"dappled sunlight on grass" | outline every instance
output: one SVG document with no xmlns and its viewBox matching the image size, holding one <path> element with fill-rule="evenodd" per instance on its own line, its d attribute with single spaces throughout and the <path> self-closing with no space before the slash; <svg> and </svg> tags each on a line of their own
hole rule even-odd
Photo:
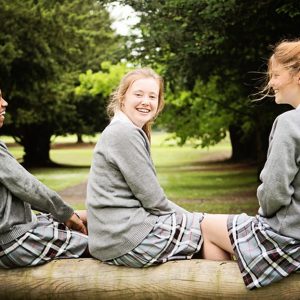
<svg viewBox="0 0 300 300">
<path fill-rule="evenodd" d="M 52 149 L 50 153 L 51 160 L 59 164 L 74 166 L 84 166 L 89 168 L 91 164 L 93 152 L 93 146 L 90 147 L 81 149 L 82 148 L 66 149 Z"/>
</svg>

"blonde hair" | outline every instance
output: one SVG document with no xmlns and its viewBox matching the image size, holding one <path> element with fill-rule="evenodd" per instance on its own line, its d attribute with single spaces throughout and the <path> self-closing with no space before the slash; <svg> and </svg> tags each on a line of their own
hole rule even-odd
<svg viewBox="0 0 300 300">
<path fill-rule="evenodd" d="M 127 73 L 121 80 L 119 85 L 115 91 L 111 95 L 110 100 L 107 107 L 107 113 L 110 119 L 114 116 L 117 111 L 121 110 L 121 104 L 123 101 L 126 93 L 128 89 L 133 83 L 135 81 L 139 79 L 146 78 L 152 78 L 158 81 L 159 85 L 158 106 L 154 119 L 157 117 L 162 110 L 164 106 L 164 85 L 162 77 L 160 76 L 150 68 L 139 68 L 141 69 L 136 69 Z M 150 120 L 142 128 L 145 133 L 151 142 L 151 126 L 154 120 Z"/>
<path fill-rule="evenodd" d="M 275 45 L 273 49 L 273 53 L 268 61 L 268 67 L 265 85 L 261 91 L 262 96 L 261 99 L 272 96 L 271 92 L 271 88 L 269 84 L 272 74 L 272 66 L 274 61 L 280 64 L 289 71 L 292 76 L 297 74 L 300 70 L 300 39 L 290 40 L 290 41 L 286 40 L 282 41 Z"/>
</svg>

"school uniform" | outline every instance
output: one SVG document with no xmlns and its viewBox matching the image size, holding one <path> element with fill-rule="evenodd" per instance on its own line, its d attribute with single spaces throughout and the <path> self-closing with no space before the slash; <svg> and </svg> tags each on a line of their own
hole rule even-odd
<svg viewBox="0 0 300 300">
<path fill-rule="evenodd" d="M 198 213 L 190 213 L 168 200 L 158 182 L 153 162 L 150 153 L 150 143 L 144 131 L 132 123 L 123 112 L 118 112 L 111 122 L 103 132 L 95 148 L 91 169 L 88 181 L 87 198 L 89 241 L 89 250 L 92 256 L 103 261 L 135 267 L 142 267 L 164 262 L 173 259 L 186 259 L 190 258 L 199 251 L 203 241 L 200 229 L 200 224 L 204 215 Z"/>
<path fill-rule="evenodd" d="M 54 258 L 73 258 L 78 257 L 84 252 L 87 247 L 87 236 L 78 232 L 69 229 L 62 223 L 68 220 L 74 212 L 72 208 L 62 200 L 58 194 L 48 188 L 23 168 L 9 152 L 4 143 L 0 142 L 0 253 L 0 267 L 7 268 L 26 266 L 32 266 L 42 264 Z M 37 214 L 33 213 L 32 207 L 38 211 L 48 213 Z"/>
<path fill-rule="evenodd" d="M 300 269 L 300 174 L 299 170 L 300 160 L 300 110 L 296 109 L 282 114 L 275 120 L 270 134 L 268 154 L 266 163 L 260 175 L 261 184 L 258 188 L 257 195 L 260 206 L 257 217 L 250 217 L 244 214 L 240 215 L 231 215 L 228 219 L 228 229 L 230 237 L 246 287 L 250 289 L 264 286 L 277 281 Z"/>
</svg>

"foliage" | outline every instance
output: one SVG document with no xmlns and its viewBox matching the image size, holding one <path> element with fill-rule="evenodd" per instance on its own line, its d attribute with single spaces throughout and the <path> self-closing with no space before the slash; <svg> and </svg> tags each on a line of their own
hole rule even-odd
<svg viewBox="0 0 300 300">
<path fill-rule="evenodd" d="M 77 127 L 74 133 L 79 133 L 92 134 L 96 132 L 102 131 L 107 124 L 106 106 L 110 95 L 117 86 L 123 76 L 129 69 L 125 63 L 120 63 L 113 65 L 109 62 L 103 62 L 101 65 L 101 70 L 97 72 L 93 72 L 92 70 L 88 70 L 84 73 L 80 74 L 79 79 L 79 84 L 75 90 L 75 98 L 78 102 L 83 104 L 78 111 L 80 121 L 77 123 Z M 93 113 L 89 110 L 93 108 Z"/>
<path fill-rule="evenodd" d="M 208 83 L 204 84 L 202 81 L 198 80 L 195 84 L 192 91 L 186 90 L 182 90 L 175 93 L 169 92 L 166 96 L 168 103 L 164 113 L 160 118 L 160 122 L 171 132 L 176 132 L 176 136 L 179 137 L 180 144 L 184 144 L 187 140 L 192 141 L 195 146 L 200 146 L 204 147 L 213 145 L 221 141 L 226 135 L 227 129 L 231 121 L 231 116 L 226 113 L 226 108 L 219 108 L 219 96 L 216 92 L 216 83 L 217 79 L 212 77 Z M 183 126 L 178 126 L 178 115 L 180 119 L 180 124 Z"/>
<path fill-rule="evenodd" d="M 102 63 L 101 64 L 101 70 L 97 72 L 92 72 L 92 70 L 89 70 L 79 76 L 80 85 L 76 87 L 75 91 L 77 95 L 81 95 L 88 94 L 95 96 L 100 94 L 105 98 L 109 97 L 112 92 L 118 85 L 121 79 L 129 70 L 128 66 L 124 63 L 119 63 L 114 65 L 107 61 Z"/>
<path fill-rule="evenodd" d="M 25 148 L 24 164 L 45 164 L 50 162 L 49 157 L 50 139 L 52 135 L 63 134 L 74 131 L 78 118 L 78 108 L 85 104 L 75 103 L 73 91 L 79 73 L 89 69 L 98 69 L 100 62 L 108 57 L 114 60 L 113 51 L 118 48 L 118 41 L 110 27 L 111 23 L 108 13 L 100 2 L 91 0 L 83 1 L 75 0 L 63 1 L 42 0 L 38 1 L 30 0 L 26 1 L 16 0 L 7 1 L 0 0 L 1 29 L 0 34 L 0 81 L 1 87 L 9 104 L 7 121 L 2 132 L 14 136 Z"/>
<path fill-rule="evenodd" d="M 230 131 L 234 150 L 232 155 L 238 158 L 254 158 L 265 153 L 267 139 L 271 121 L 278 112 L 270 103 L 263 103 L 256 105 L 249 100 L 249 96 L 257 92 L 256 86 L 263 84 L 266 68 L 265 63 L 270 54 L 269 46 L 284 38 L 294 38 L 299 36 L 300 12 L 299 1 L 293 0 L 284 1 L 262 0 L 247 1 L 243 0 L 159 0 L 149 1 L 119 0 L 120 3 L 130 5 L 134 8 L 140 18 L 140 22 L 136 26 L 140 30 L 138 35 L 133 37 L 128 49 L 128 54 L 145 64 L 164 66 L 164 75 L 174 96 L 170 98 L 170 105 L 167 105 L 167 113 L 166 124 L 172 123 L 172 128 L 179 134 L 183 141 L 196 136 L 204 140 L 203 145 L 216 143 L 220 138 L 220 131 L 216 126 L 208 128 L 207 122 L 212 126 L 216 116 L 217 125 Z M 182 90 L 189 91 L 189 100 L 182 101 L 180 106 L 174 104 L 172 99 L 180 96 Z M 194 92 L 201 84 L 201 91 L 209 90 L 209 97 L 203 97 L 199 102 L 199 94 Z M 215 93 L 211 92 L 212 81 L 215 85 Z M 187 121 L 188 117 L 193 120 Z"/>
</svg>

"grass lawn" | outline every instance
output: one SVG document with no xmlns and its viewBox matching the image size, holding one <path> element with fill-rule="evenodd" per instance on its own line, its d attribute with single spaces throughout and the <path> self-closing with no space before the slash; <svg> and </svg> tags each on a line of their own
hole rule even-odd
<svg viewBox="0 0 300 300">
<path fill-rule="evenodd" d="M 159 180 L 168 198 L 187 209 L 193 211 L 201 211 L 217 213 L 236 213 L 245 212 L 252 215 L 256 213 L 258 206 L 255 194 L 257 183 L 255 166 L 231 163 L 225 160 L 230 157 L 230 145 L 228 139 L 209 149 L 193 148 L 190 144 L 180 147 L 169 141 L 165 141 L 167 135 L 163 133 L 154 133 L 152 141 L 152 156 L 156 167 Z M 69 165 L 69 167 L 34 169 L 30 170 L 41 181 L 53 189 L 59 191 L 78 184 L 87 180 L 90 165 L 93 151 L 93 144 L 98 138 L 83 138 L 87 143 L 80 147 L 75 144 L 76 138 L 72 136 L 56 138 L 53 142 L 54 146 L 50 154 L 52 160 L 63 165 Z M 10 147 L 10 151 L 19 159 L 23 156 L 22 147 Z M 71 203 L 78 209 L 84 208 L 84 203 Z M 12 142 L 8 139 L 0 138 L 6 142 Z"/>
<path fill-rule="evenodd" d="M 257 178 L 257 170 L 255 166 L 243 164 L 234 164 L 227 161 L 231 154 L 230 142 L 226 140 L 215 146 L 208 149 L 196 149 L 189 145 L 183 147 L 173 146 L 168 146 L 168 143 L 162 144 L 162 138 L 166 137 L 161 134 L 155 134 L 153 138 L 152 147 L 152 154 L 154 162 L 156 166 L 159 181 L 163 187 L 168 198 L 190 211 L 204 211 L 210 213 L 238 213 L 245 212 L 252 215 L 256 213 L 258 208 L 258 203 L 256 198 Z"/>
</svg>

